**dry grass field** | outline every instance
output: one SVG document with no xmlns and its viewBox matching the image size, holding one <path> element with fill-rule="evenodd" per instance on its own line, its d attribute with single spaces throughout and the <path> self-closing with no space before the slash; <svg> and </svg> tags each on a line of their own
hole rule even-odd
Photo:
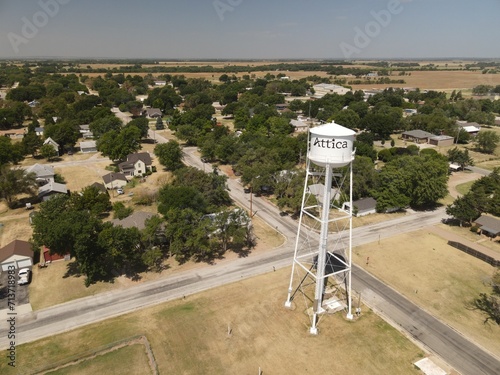
<svg viewBox="0 0 500 375">
<path fill-rule="evenodd" d="M 448 71 L 440 69 L 453 68 L 457 69 L 469 62 L 457 61 L 422 61 L 418 63 L 422 66 L 431 63 L 437 66 L 439 70 L 435 71 L 412 71 L 410 75 L 398 76 L 398 71 L 394 71 L 390 79 L 405 79 L 405 84 L 391 84 L 385 85 L 371 84 L 353 85 L 353 89 L 382 89 L 388 87 L 416 87 L 424 89 L 440 90 L 450 92 L 453 90 L 462 90 L 465 95 L 470 95 L 473 87 L 480 85 L 490 85 L 495 86 L 500 84 L 500 75 L 496 74 L 482 74 L 481 70 L 459 71 Z M 202 66 L 209 65 L 217 68 L 221 68 L 227 66 L 259 66 L 279 63 L 279 61 L 200 61 L 164 61 L 159 64 L 163 66 L 179 67 L 186 66 Z M 334 78 L 325 72 L 303 71 L 289 71 L 285 70 L 281 71 L 271 70 L 273 71 L 253 72 L 249 74 L 255 74 L 256 78 L 264 77 L 267 73 L 276 75 L 280 73 L 286 74 L 292 79 L 299 79 L 314 75 L 327 78 Z M 188 78 L 204 78 L 215 83 L 218 82 L 218 78 L 224 73 L 193 73 L 180 71 L 174 74 L 182 74 Z M 89 64 L 95 68 L 113 68 L 120 65 L 115 64 Z M 354 64 L 344 66 L 347 68 L 351 67 L 370 68 L 369 65 Z M 85 75 L 93 77 L 103 75 L 102 73 L 90 73 Z M 246 72 L 234 74 L 239 77 L 250 73 Z M 143 64 L 144 67 L 151 67 L 155 65 Z M 136 73 L 143 76 L 148 73 Z M 312 61 L 301 61 L 306 63 Z M 353 77 L 346 77 L 350 79 Z"/>
<path fill-rule="evenodd" d="M 284 269 L 188 297 L 142 310 L 116 318 L 18 347 L 18 363 L 23 372 L 30 373 L 35 368 L 49 364 L 137 334 L 143 334 L 148 338 L 161 374 L 257 374 L 259 366 L 264 374 L 282 375 L 307 373 L 392 375 L 409 374 L 419 374 L 412 363 L 423 357 L 424 353 L 398 332 L 368 309 L 355 321 L 347 321 L 342 314 L 325 316 L 321 322 L 319 336 L 311 336 L 308 332 L 309 319 L 301 309 L 289 310 L 284 307 L 290 269 Z M 7 375 L 17 373 L 6 365 L 6 361 L 0 361 L 0 373 Z M 116 361 L 116 366 L 125 374 L 133 373 L 125 367 L 127 362 Z M 228 335 L 228 324 L 232 331 Z M 116 353 L 121 357 L 127 354 Z"/>
<path fill-rule="evenodd" d="M 487 284 L 494 272 L 495 268 L 448 245 L 446 240 L 426 230 L 417 231 L 355 248 L 353 254 L 354 262 L 393 287 L 409 299 L 439 318 L 480 345 L 500 357 L 500 326 L 493 323 L 484 324 L 486 316 L 479 311 L 470 308 L 470 302 L 484 292 L 490 292 L 490 288 Z M 364 261 L 368 255 L 370 259 L 368 266 Z"/>
</svg>

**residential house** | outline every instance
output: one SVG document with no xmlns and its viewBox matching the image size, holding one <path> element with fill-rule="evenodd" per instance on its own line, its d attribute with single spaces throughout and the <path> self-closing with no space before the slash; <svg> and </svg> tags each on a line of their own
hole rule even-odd
<svg viewBox="0 0 500 375">
<path fill-rule="evenodd" d="M 142 176 L 149 171 L 152 171 L 152 160 L 150 154 L 146 152 L 131 154 L 127 156 L 127 161 L 120 163 L 118 166 L 121 172 L 127 177 Z"/>
<path fill-rule="evenodd" d="M 431 133 L 421 130 L 412 130 L 410 131 L 406 131 L 402 133 L 402 137 L 404 140 L 408 140 L 417 143 L 428 143 L 429 138 L 435 137 L 435 135 Z"/>
<path fill-rule="evenodd" d="M 308 131 L 309 125 L 303 121 L 297 120 L 292 119 L 291 121 L 290 119 L 290 125 L 293 126 L 294 130 L 294 132 L 300 133 L 302 132 L 306 132 Z"/>
<path fill-rule="evenodd" d="M 49 199 L 53 196 L 59 194 L 69 194 L 69 190 L 67 189 L 66 184 L 63 184 L 52 181 L 49 181 L 48 183 L 40 187 L 38 191 L 38 197 L 43 201 L 45 201 Z"/>
<path fill-rule="evenodd" d="M 123 219 L 115 219 L 110 222 L 115 226 L 121 226 L 124 228 L 130 228 L 135 227 L 142 231 L 145 227 L 145 224 L 147 220 L 154 216 L 154 214 L 149 212 L 139 212 L 141 211 L 133 213 L 129 216 Z"/>
<path fill-rule="evenodd" d="M 0 136 L 4 136 L 13 139 L 21 139 L 23 138 L 25 133 L 25 129 L 23 128 L 19 129 L 14 129 L 4 130 L 0 131 Z"/>
<path fill-rule="evenodd" d="M 31 267 L 33 264 L 33 252 L 31 243 L 25 241 L 19 240 L 15 240 L 0 249 L 0 261 L 1 271 L 7 271 L 9 268 L 9 266 L 13 266 L 17 269 L 27 267 Z"/>
<path fill-rule="evenodd" d="M 377 202 L 374 198 L 370 197 L 366 197 L 352 202 L 354 207 L 353 216 L 359 217 L 374 213 L 376 213 L 376 206 Z M 342 209 L 347 212 L 350 212 L 349 202 L 344 202 Z"/>
<path fill-rule="evenodd" d="M 79 125 L 79 132 L 81 133 L 82 137 L 86 139 L 91 139 L 95 137 L 90 129 L 90 126 L 87 124 L 82 124 L 84 125 Z"/>
<path fill-rule="evenodd" d="M 37 136 L 43 136 L 44 134 L 44 128 L 42 127 L 35 127 L 35 132 Z"/>
<path fill-rule="evenodd" d="M 39 185 L 44 185 L 50 182 L 54 181 L 55 172 L 53 167 L 48 165 L 34 164 L 26 169 L 26 173 L 34 173 L 36 177 L 36 180 Z"/>
<path fill-rule="evenodd" d="M 102 176 L 103 181 L 106 188 L 107 189 L 112 189 L 123 188 L 128 182 L 127 178 L 126 177 L 123 173 L 117 172 L 112 172 Z"/>
<path fill-rule="evenodd" d="M 158 108 L 148 108 L 142 113 L 145 113 L 148 118 L 155 118 L 162 117 L 163 115 L 162 111 Z"/>
<path fill-rule="evenodd" d="M 490 237 L 495 238 L 500 235 L 500 218 L 492 217 L 494 216 L 481 215 L 478 219 L 473 222 L 479 227 L 480 231 Z"/>
<path fill-rule="evenodd" d="M 457 124 L 460 130 L 461 128 L 472 136 L 476 136 L 479 132 L 481 128 L 481 127 L 478 123 L 474 122 L 458 121 L 457 120 Z"/>
<path fill-rule="evenodd" d="M 323 206 L 325 185 L 321 184 L 312 184 L 307 187 L 307 192 L 312 195 L 317 199 L 318 204 L 322 206 L 322 204 Z M 340 198 L 340 193 L 338 189 L 332 188 L 330 192 L 330 199 L 332 200 L 336 200 Z"/>
<path fill-rule="evenodd" d="M 82 141 L 79 143 L 80 147 L 80 151 L 83 153 L 93 153 L 97 152 L 97 148 L 96 141 Z"/>
<path fill-rule="evenodd" d="M 97 188 L 100 192 L 104 193 L 109 194 L 104 184 L 98 183 L 99 182 L 95 182 L 89 186 Z"/>
<path fill-rule="evenodd" d="M 50 144 L 54 148 L 58 155 L 59 155 L 60 147 L 58 143 L 54 141 L 51 137 L 49 137 L 43 142 L 44 146 L 46 144 Z"/>
</svg>

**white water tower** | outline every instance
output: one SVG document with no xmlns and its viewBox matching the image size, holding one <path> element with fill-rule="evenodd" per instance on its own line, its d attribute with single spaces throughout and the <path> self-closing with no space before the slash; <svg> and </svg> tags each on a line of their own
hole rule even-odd
<svg viewBox="0 0 500 375">
<path fill-rule="evenodd" d="M 317 327 L 321 314 L 346 309 L 348 319 L 353 319 L 351 302 L 352 209 L 345 211 L 340 208 L 340 202 L 349 202 L 348 208 L 352 208 L 352 164 L 355 153 L 353 146 L 355 135 L 354 131 L 333 122 L 309 129 L 306 175 L 293 261 L 287 300 L 284 306 L 291 307 L 293 301 L 300 296 L 306 305 L 306 309 L 311 318 L 310 334 L 317 334 Z M 347 183 L 349 194 L 345 194 Z"/>
</svg>

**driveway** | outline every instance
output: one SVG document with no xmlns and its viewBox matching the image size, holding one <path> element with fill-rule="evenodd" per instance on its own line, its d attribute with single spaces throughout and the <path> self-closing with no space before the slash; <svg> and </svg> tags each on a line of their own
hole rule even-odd
<svg viewBox="0 0 500 375">
<path fill-rule="evenodd" d="M 0 276 L 0 310 L 8 309 L 8 297 L 7 299 L 8 291 L 8 285 L 7 283 L 8 279 L 8 275 L 7 271 L 3 271 Z M 14 289 L 15 291 L 16 302 L 15 307 L 29 303 L 29 284 L 23 285 L 16 285 Z M 17 280 L 17 274 L 16 276 L 16 282 Z"/>
</svg>

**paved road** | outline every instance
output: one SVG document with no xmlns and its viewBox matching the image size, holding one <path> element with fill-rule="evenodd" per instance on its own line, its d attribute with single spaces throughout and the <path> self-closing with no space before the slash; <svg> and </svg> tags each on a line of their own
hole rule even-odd
<svg viewBox="0 0 500 375">
<path fill-rule="evenodd" d="M 28 342 L 142 308 L 167 301 L 239 280 L 272 271 L 272 267 L 290 267 L 293 256 L 293 244 L 290 240 L 283 246 L 270 252 L 233 261 L 223 261 L 215 266 L 181 273 L 168 279 L 142 284 L 135 287 L 96 295 L 38 311 L 19 317 L 17 328 L 18 336 L 18 344 Z M 500 374 L 500 361 L 472 343 L 449 327 L 423 311 L 396 292 L 358 267 L 353 266 L 353 288 L 362 293 L 363 299 L 404 331 L 422 343 L 462 374 Z M 438 222 L 444 215 L 443 209 L 429 212 L 413 213 L 401 218 L 353 230 L 353 244 L 358 245 L 399 233 L 413 231 Z M 272 226 L 277 227 L 285 237 L 294 238 L 297 231 L 297 224 L 290 217 L 280 217 L 277 209 L 262 199 L 253 197 L 253 210 Z M 243 193 L 242 185 L 231 179 L 228 183 L 233 198 L 245 207 L 249 207 L 249 195 Z M 6 322 L 0 322 L 0 349 L 7 348 L 6 329 Z M 187 163 L 203 168 L 201 161 L 192 156 L 193 150 L 186 149 L 185 159 Z M 286 298 L 286 290 L 283 290 L 283 302 Z"/>
</svg>

